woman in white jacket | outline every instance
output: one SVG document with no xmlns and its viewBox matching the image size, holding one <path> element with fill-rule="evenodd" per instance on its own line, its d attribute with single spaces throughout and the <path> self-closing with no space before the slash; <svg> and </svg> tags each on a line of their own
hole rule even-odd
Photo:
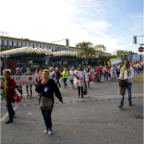
<svg viewBox="0 0 144 144">
<path fill-rule="evenodd" d="M 80 64 L 78 67 L 78 71 L 75 71 L 75 75 L 74 73 L 75 79 L 75 84 L 77 85 L 78 89 L 78 99 L 80 96 L 80 94 L 82 98 L 84 98 L 83 94 L 84 96 L 83 91 L 83 87 L 85 83 L 85 76 L 86 72 L 82 70 L 82 66 Z"/>
</svg>

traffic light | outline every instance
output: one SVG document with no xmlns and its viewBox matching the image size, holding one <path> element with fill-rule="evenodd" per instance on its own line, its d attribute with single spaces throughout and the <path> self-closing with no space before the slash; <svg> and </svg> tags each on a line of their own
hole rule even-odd
<svg viewBox="0 0 144 144">
<path fill-rule="evenodd" d="M 133 43 L 136 44 L 137 44 L 137 37 L 135 35 L 133 38 Z"/>
<path fill-rule="evenodd" d="M 69 47 L 69 39 L 66 39 L 66 47 Z"/>
</svg>

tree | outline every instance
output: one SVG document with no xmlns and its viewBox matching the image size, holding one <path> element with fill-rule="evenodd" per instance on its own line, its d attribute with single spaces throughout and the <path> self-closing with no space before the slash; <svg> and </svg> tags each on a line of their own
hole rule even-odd
<svg viewBox="0 0 144 144">
<path fill-rule="evenodd" d="M 93 49 L 93 44 L 91 42 L 87 42 L 83 41 L 84 42 L 80 42 L 77 44 L 76 45 L 77 51 L 78 49 L 77 57 L 82 58 L 83 58 L 87 59 L 87 63 L 88 65 L 88 61 L 91 57 L 93 60 L 96 56 L 96 52 L 94 48 Z"/>
<path fill-rule="evenodd" d="M 126 49 L 126 51 L 122 50 L 117 50 L 117 56 L 121 56 L 122 59 L 124 55 L 128 55 L 137 54 L 137 53 L 131 51 L 127 51 Z"/>
<path fill-rule="evenodd" d="M 97 45 L 94 47 L 96 51 L 105 52 L 106 51 L 106 47 L 103 45 Z"/>
</svg>

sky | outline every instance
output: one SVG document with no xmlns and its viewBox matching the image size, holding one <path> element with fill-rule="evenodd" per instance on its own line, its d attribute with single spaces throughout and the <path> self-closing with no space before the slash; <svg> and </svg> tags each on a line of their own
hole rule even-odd
<svg viewBox="0 0 144 144">
<path fill-rule="evenodd" d="M 42 41 L 47 42 L 52 42 L 68 38 L 70 42 L 70 46 L 75 46 L 78 42 L 87 41 L 92 42 L 94 46 L 99 44 L 103 44 L 107 48 L 106 52 L 113 53 L 117 50 L 131 50 L 137 53 L 140 44 L 144 43 L 144 37 L 138 37 L 138 44 L 134 45 L 133 42 L 133 35 L 144 35 L 143 30 L 144 26 L 143 21 L 143 0 L 80 0 L 3 0 L 1 2 L 1 6 L 0 10 L 1 16 L 0 31 L 8 32 L 10 37 L 23 38 L 28 38 L 32 40 Z M 59 44 L 65 44 L 65 41 L 56 43 Z"/>
</svg>

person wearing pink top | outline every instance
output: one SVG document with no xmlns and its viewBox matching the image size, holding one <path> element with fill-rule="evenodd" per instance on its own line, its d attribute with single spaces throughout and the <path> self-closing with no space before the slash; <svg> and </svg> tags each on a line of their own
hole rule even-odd
<svg viewBox="0 0 144 144">
<path fill-rule="evenodd" d="M 96 70 L 96 71 L 99 76 L 99 77 L 101 81 L 101 75 L 102 71 L 99 65 Z"/>
</svg>

